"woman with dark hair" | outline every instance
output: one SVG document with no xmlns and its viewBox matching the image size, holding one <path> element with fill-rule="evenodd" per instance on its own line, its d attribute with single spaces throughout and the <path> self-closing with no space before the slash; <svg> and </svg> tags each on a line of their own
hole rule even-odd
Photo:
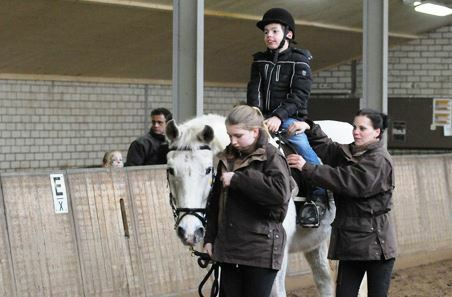
<svg viewBox="0 0 452 297">
<path fill-rule="evenodd" d="M 322 160 L 323 165 L 315 165 L 307 163 L 301 156 L 294 154 L 288 156 L 287 160 L 290 167 L 300 170 L 302 178 L 306 179 L 314 185 L 324 187 L 333 193 L 336 206 L 336 216 L 332 226 L 332 231 L 328 256 L 330 259 L 339 260 L 338 274 L 336 288 L 336 296 L 341 297 L 357 296 L 364 273 L 367 272 L 368 296 L 387 296 L 396 255 L 396 243 L 395 230 L 389 213 L 392 207 L 392 194 L 394 187 L 394 172 L 391 158 L 382 140 L 383 134 L 388 125 L 388 120 L 386 114 L 370 109 L 362 109 L 354 116 L 353 127 L 353 134 L 354 142 L 346 145 L 335 143 L 325 135 L 319 126 L 309 120 L 293 124 L 289 129 L 289 133 L 296 133 L 305 132 L 311 145 Z"/>
</svg>

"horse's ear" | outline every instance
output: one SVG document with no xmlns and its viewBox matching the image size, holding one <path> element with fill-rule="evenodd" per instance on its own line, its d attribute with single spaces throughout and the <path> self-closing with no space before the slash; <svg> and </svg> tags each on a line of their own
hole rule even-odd
<svg viewBox="0 0 452 297">
<path fill-rule="evenodd" d="M 179 130 L 176 124 L 175 120 L 171 120 L 167 122 L 167 124 L 165 132 L 167 138 L 172 142 L 179 136 Z"/>
<path fill-rule="evenodd" d="M 197 139 L 202 142 L 206 143 L 206 144 L 211 142 L 214 138 L 214 131 L 212 127 L 208 125 L 205 125 L 203 130 L 197 135 Z"/>
</svg>

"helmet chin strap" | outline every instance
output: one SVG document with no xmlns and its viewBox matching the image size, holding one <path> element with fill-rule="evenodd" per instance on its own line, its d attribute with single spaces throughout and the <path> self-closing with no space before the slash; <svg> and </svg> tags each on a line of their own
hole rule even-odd
<svg viewBox="0 0 452 297">
<path fill-rule="evenodd" d="M 269 51 L 273 52 L 273 63 L 277 64 L 279 54 L 279 50 L 283 47 L 287 39 L 288 42 L 290 42 L 290 40 L 291 39 L 287 38 L 288 31 L 289 33 L 288 26 L 284 26 L 284 31 L 283 35 L 284 37 L 281 41 L 278 47 L 278 48 Z"/>
</svg>

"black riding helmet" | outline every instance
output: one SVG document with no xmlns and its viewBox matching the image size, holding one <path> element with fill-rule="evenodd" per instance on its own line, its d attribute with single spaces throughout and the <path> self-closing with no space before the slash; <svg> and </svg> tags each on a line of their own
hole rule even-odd
<svg viewBox="0 0 452 297">
<path fill-rule="evenodd" d="M 293 40 L 295 36 L 295 23 L 293 18 L 291 14 L 286 10 L 282 8 L 271 8 L 264 14 L 262 20 L 256 23 L 256 26 L 263 31 L 265 26 L 271 23 L 278 23 L 288 27 L 289 30 L 293 32 Z"/>
<path fill-rule="evenodd" d="M 293 18 L 291 14 L 286 10 L 282 8 L 272 8 L 267 11 L 263 16 L 262 20 L 256 23 L 256 26 L 263 31 L 266 25 L 273 23 L 278 23 L 283 25 L 284 37 L 276 50 L 272 50 L 273 54 L 274 52 L 273 62 L 276 63 L 278 59 L 278 54 L 279 56 L 278 50 L 284 46 L 285 40 L 288 40 L 289 43 L 297 43 L 294 41 L 295 35 L 295 23 Z M 290 29 L 293 34 L 292 39 L 287 38 L 286 36 Z"/>
</svg>

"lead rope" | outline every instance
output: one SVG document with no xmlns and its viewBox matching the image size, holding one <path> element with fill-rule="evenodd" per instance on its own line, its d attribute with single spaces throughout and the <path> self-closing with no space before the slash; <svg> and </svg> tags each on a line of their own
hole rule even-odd
<svg viewBox="0 0 452 297">
<path fill-rule="evenodd" d="M 214 279 L 212 285 L 212 287 L 210 293 L 210 297 L 215 297 L 218 295 L 219 289 L 219 264 L 213 261 L 212 260 L 210 256 L 206 253 L 201 252 L 197 251 L 192 248 L 192 254 L 198 257 L 197 261 L 199 266 L 202 268 L 207 268 L 209 264 L 209 262 L 213 262 L 212 263 L 211 267 L 205 276 L 200 283 L 198 289 L 198 293 L 200 297 L 204 297 L 202 290 L 205 284 L 213 273 L 214 275 Z"/>
</svg>

